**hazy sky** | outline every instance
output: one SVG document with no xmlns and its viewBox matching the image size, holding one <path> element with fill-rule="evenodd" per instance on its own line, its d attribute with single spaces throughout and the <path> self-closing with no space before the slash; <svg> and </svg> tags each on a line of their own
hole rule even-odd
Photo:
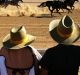
<svg viewBox="0 0 80 75">
<path fill-rule="evenodd" d="M 38 2 L 49 1 L 54 1 L 52 0 L 24 0 L 22 1 L 29 2 Z M 63 1 L 65 0 L 61 0 Z M 80 0 L 79 0 L 79 1 L 80 1 Z"/>
<path fill-rule="evenodd" d="M 31 2 L 39 2 L 48 1 L 46 0 L 24 0 L 22 1 Z"/>
<path fill-rule="evenodd" d="M 24 0 L 22 1 L 31 2 L 38 2 L 49 1 L 54 1 L 52 0 Z"/>
</svg>

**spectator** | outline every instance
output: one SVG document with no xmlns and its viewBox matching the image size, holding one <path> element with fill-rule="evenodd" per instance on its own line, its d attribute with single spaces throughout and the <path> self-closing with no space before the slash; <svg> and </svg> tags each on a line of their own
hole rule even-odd
<svg viewBox="0 0 80 75">
<path fill-rule="evenodd" d="M 41 58 L 41 56 L 39 52 L 32 46 L 30 45 L 35 39 L 35 37 L 27 33 L 26 34 L 26 30 L 24 26 L 20 26 L 22 27 L 15 27 L 11 29 L 10 34 L 7 35 L 3 40 L 3 47 L 1 48 L 0 55 L 1 55 L 5 56 L 6 60 L 5 64 L 6 62 L 6 66 L 8 73 L 8 75 L 38 75 L 38 68 L 39 70 L 38 66 L 38 62 Z"/>
<path fill-rule="evenodd" d="M 51 37 L 59 44 L 55 46 L 54 45 L 51 49 L 50 47 L 48 50 L 47 49 L 39 63 L 41 67 L 40 71 L 40 75 L 78 75 L 78 71 L 80 64 L 80 46 L 74 45 L 73 42 L 77 41 L 79 39 L 80 35 L 80 31 L 78 25 L 75 24 L 72 18 L 67 15 L 66 15 L 61 19 L 57 19 L 52 21 L 49 26 L 49 30 Z"/>
</svg>

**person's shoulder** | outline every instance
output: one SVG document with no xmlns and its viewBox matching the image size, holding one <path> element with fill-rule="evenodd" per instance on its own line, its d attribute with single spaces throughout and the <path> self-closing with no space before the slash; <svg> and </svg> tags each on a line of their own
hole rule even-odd
<svg viewBox="0 0 80 75">
<path fill-rule="evenodd" d="M 54 46 L 49 48 L 46 50 L 46 54 L 47 52 L 49 54 L 50 52 L 50 54 L 54 52 L 57 48 L 57 46 Z"/>
<path fill-rule="evenodd" d="M 78 48 L 80 48 L 80 46 L 78 45 L 69 45 L 69 47 Z"/>
<path fill-rule="evenodd" d="M 78 45 L 71 45 L 67 47 L 69 48 L 67 49 L 70 49 L 70 51 L 75 52 L 80 52 L 80 46 Z"/>
</svg>

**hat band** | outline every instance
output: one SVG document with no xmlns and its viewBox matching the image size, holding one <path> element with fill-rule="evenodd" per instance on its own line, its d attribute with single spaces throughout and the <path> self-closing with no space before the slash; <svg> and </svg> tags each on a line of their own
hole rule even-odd
<svg viewBox="0 0 80 75">
<path fill-rule="evenodd" d="M 69 34 L 62 34 L 57 27 L 57 31 L 58 35 L 62 36 L 61 37 L 66 39 L 67 38 L 71 35 Z"/>
<path fill-rule="evenodd" d="M 24 39 L 20 40 L 11 40 L 11 44 L 12 43 L 17 45 L 18 44 L 24 43 L 28 41 L 28 38 L 25 37 Z"/>
</svg>

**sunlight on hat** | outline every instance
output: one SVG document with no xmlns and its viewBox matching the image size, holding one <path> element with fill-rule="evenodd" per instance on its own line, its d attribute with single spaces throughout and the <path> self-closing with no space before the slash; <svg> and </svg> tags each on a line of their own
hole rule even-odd
<svg viewBox="0 0 80 75">
<path fill-rule="evenodd" d="M 25 47 L 25 46 L 30 44 L 31 43 L 35 40 L 35 37 L 27 33 L 25 27 L 23 26 L 19 27 L 15 27 L 11 29 L 10 34 L 7 35 L 3 40 L 3 46 L 7 48 L 13 49 L 17 49 Z"/>
<path fill-rule="evenodd" d="M 74 42 L 78 39 L 80 35 L 80 31 L 78 25 L 75 25 L 75 24 L 72 18 L 67 15 L 66 15 L 64 16 L 62 17 L 64 18 L 54 20 L 50 22 L 49 27 L 49 31 L 52 38 L 58 43 L 70 44 Z"/>
</svg>

